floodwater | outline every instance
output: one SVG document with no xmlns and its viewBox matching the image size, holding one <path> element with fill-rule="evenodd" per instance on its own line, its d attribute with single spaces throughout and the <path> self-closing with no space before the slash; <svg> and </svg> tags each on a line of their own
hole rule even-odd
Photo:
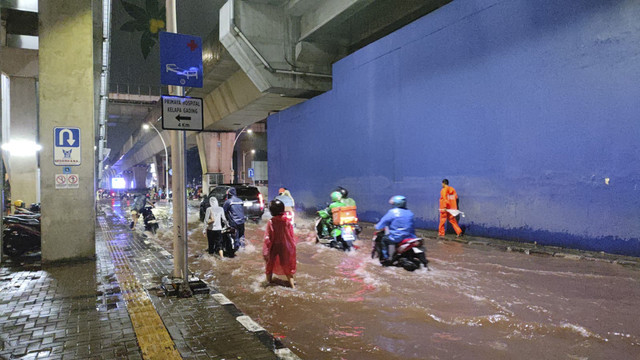
<svg viewBox="0 0 640 360">
<path fill-rule="evenodd" d="M 205 253 L 206 241 L 197 218 L 197 208 L 190 208 L 190 268 L 203 279 L 214 284 L 242 310 L 304 359 L 636 359 L 640 358 L 640 270 L 610 263 L 572 260 L 505 252 L 489 247 L 478 247 L 434 239 L 426 240 L 431 272 L 424 269 L 411 273 L 399 268 L 384 268 L 370 258 L 371 231 L 364 231 L 359 242 L 361 249 L 348 253 L 316 245 L 311 220 L 297 218 L 297 289 L 265 285 L 261 247 L 266 219 L 257 224 L 247 223 L 247 248 L 234 259 L 221 259 Z M 164 229 L 158 235 L 158 241 L 171 252 L 171 230 Z"/>
</svg>

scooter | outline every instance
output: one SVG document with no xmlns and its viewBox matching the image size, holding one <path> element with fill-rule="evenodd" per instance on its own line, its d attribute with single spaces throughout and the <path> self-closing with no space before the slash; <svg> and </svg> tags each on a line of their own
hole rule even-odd
<svg viewBox="0 0 640 360">
<path fill-rule="evenodd" d="M 423 245 L 424 243 L 422 238 L 406 238 L 396 245 L 395 253 L 387 260 L 383 260 L 382 255 L 382 248 L 383 246 L 382 239 L 384 235 L 384 231 L 379 231 L 374 233 L 372 254 L 371 255 L 372 258 L 378 257 L 382 266 L 394 266 L 401 267 L 408 271 L 415 271 L 422 265 L 429 270 L 428 261 L 426 258 L 426 251 Z"/>
<path fill-rule="evenodd" d="M 225 227 L 222 231 L 222 245 L 221 243 L 224 257 L 234 258 L 237 250 L 234 245 L 235 245 L 235 229 L 231 227 Z"/>
<path fill-rule="evenodd" d="M 11 257 L 18 257 L 29 251 L 39 251 L 41 248 L 40 214 L 34 215 L 12 215 L 4 217 L 3 228 L 3 252 Z"/>
<path fill-rule="evenodd" d="M 143 216 L 144 224 L 145 231 L 149 231 L 155 235 L 159 227 L 158 221 L 152 211 L 152 207 L 148 205 L 142 209 L 141 214 Z"/>
<path fill-rule="evenodd" d="M 317 211 L 318 217 L 315 222 L 316 236 L 316 242 L 329 247 L 341 250 L 348 251 L 352 250 L 354 247 L 353 243 L 357 238 L 357 234 L 360 232 L 357 224 L 349 223 L 343 224 L 338 226 L 334 224 L 330 213 L 325 209 Z"/>
</svg>

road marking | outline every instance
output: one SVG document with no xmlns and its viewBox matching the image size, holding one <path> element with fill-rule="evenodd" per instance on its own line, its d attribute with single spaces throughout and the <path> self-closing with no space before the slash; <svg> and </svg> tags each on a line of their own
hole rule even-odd
<svg viewBox="0 0 640 360">
<path fill-rule="evenodd" d="M 242 324 L 248 331 L 252 332 L 265 331 L 265 329 L 263 328 L 248 316 L 247 315 L 237 316 L 236 320 Z"/>
<path fill-rule="evenodd" d="M 224 295 L 220 293 L 216 293 L 218 294 L 213 294 L 212 296 L 218 303 L 222 305 L 227 305 L 232 304 L 234 303 L 230 300 Z"/>
</svg>

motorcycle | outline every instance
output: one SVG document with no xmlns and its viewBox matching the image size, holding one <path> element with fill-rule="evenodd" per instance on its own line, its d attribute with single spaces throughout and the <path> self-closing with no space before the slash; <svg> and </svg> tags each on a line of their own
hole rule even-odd
<svg viewBox="0 0 640 360">
<path fill-rule="evenodd" d="M 142 209 L 141 214 L 143 217 L 144 223 L 144 227 L 145 231 L 149 231 L 155 235 L 159 227 L 158 221 L 152 211 L 152 207 L 148 205 Z"/>
<path fill-rule="evenodd" d="M 224 257 L 234 258 L 237 248 L 233 245 L 235 245 L 234 237 L 235 239 L 235 229 L 230 227 L 225 227 L 222 231 L 222 247 Z"/>
<path fill-rule="evenodd" d="M 424 247 L 424 243 L 422 238 L 406 238 L 396 245 L 395 253 L 387 260 L 383 260 L 382 255 L 382 249 L 383 245 L 382 240 L 384 233 L 383 231 L 379 231 L 374 233 L 372 254 L 371 255 L 372 258 L 378 257 L 382 266 L 394 266 L 401 267 L 408 271 L 414 271 L 420 268 L 422 264 L 428 271 L 428 261 L 426 258 L 426 251 Z"/>
<path fill-rule="evenodd" d="M 27 215 L 21 214 L 17 215 L 4 216 L 3 237 L 3 253 L 11 257 L 18 257 L 29 251 L 39 251 L 41 247 L 40 214 L 31 214 Z"/>
<path fill-rule="evenodd" d="M 355 216 L 355 207 L 353 207 L 353 216 L 349 217 L 332 216 L 327 209 L 317 211 L 318 217 L 315 222 L 316 236 L 316 242 L 329 247 L 347 251 L 354 249 L 353 243 L 358 239 L 357 235 L 360 233 L 361 229 L 357 223 L 357 219 Z M 342 212 L 339 210 L 334 210 L 334 214 Z M 334 224 L 334 217 L 336 218 L 338 225 Z"/>
</svg>

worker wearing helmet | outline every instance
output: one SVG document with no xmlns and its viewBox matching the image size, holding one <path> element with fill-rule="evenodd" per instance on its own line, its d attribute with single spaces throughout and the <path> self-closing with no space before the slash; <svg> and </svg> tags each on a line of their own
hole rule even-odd
<svg viewBox="0 0 640 360">
<path fill-rule="evenodd" d="M 335 191 L 330 194 L 332 202 L 329 206 L 329 210 L 333 209 L 333 208 L 345 206 L 345 205 L 342 201 L 342 195 L 339 191 Z"/>
<path fill-rule="evenodd" d="M 340 192 L 342 196 L 342 200 L 341 200 L 345 205 L 346 206 L 356 206 L 355 200 L 354 200 L 348 196 L 349 194 L 348 190 L 340 186 L 339 185 L 336 191 Z"/>
<path fill-rule="evenodd" d="M 388 247 L 392 244 L 397 244 L 407 238 L 416 238 L 414 224 L 414 214 L 406 208 L 407 201 L 405 196 L 397 195 L 390 198 L 389 203 L 394 206 L 392 207 L 375 226 L 376 232 L 388 227 L 389 232 L 383 237 L 382 244 L 382 256 L 381 263 L 389 259 L 389 252 Z"/>
</svg>

